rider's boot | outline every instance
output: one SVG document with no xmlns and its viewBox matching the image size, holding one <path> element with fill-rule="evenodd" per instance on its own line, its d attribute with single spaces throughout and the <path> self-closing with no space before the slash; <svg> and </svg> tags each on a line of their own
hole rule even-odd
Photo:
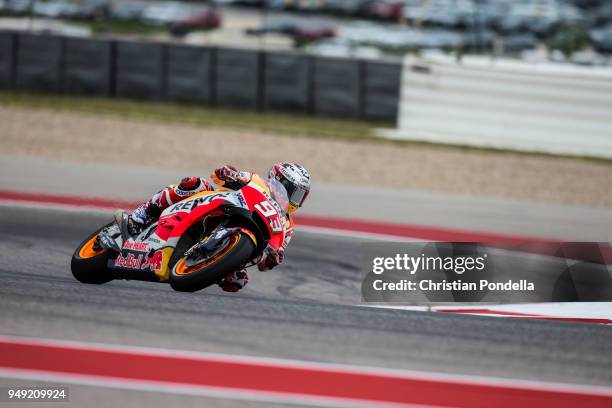
<svg viewBox="0 0 612 408">
<path fill-rule="evenodd" d="M 130 213 L 123 210 L 119 210 L 115 212 L 115 220 L 120 229 L 123 241 L 130 237 L 134 237 L 138 235 L 148 226 L 153 222 L 158 219 L 161 213 L 161 209 L 150 200 L 136 208 L 135 210 Z"/>
<path fill-rule="evenodd" d="M 140 222 L 133 214 L 129 214 L 126 210 L 117 210 L 114 215 L 115 220 L 120 229 L 121 235 L 124 242 L 130 237 L 133 237 L 138 235 L 143 231 L 146 226 L 145 222 Z"/>
<path fill-rule="evenodd" d="M 247 284 L 249 279 L 245 268 L 241 270 L 236 272 L 232 272 L 226 275 L 221 281 L 219 285 L 224 291 L 229 292 L 237 292 L 244 288 Z"/>
</svg>

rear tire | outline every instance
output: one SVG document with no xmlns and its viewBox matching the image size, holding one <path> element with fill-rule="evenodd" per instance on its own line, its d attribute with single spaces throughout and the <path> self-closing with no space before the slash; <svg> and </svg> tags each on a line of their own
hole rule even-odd
<svg viewBox="0 0 612 408">
<path fill-rule="evenodd" d="M 241 267 L 248 262 L 255 250 L 255 246 L 251 239 L 243 231 L 231 237 L 235 242 L 231 241 L 218 257 L 209 263 L 205 263 L 202 266 L 198 265 L 192 268 L 185 266 L 185 262 L 184 251 L 168 264 L 171 269 L 170 280 L 170 285 L 175 291 L 192 292 L 200 290 L 217 283 L 229 273 L 236 271 Z"/>
<path fill-rule="evenodd" d="M 108 250 L 103 249 L 93 250 L 93 244 L 98 234 L 105 226 L 89 236 L 78 246 L 73 255 L 71 263 L 71 268 L 73 276 L 80 282 L 90 284 L 102 284 L 113 280 L 112 274 L 107 267 L 109 256 Z"/>
</svg>

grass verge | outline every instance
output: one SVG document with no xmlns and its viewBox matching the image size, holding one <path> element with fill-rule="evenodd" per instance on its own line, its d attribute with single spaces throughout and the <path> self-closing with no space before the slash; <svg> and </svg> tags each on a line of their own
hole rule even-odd
<svg viewBox="0 0 612 408">
<path fill-rule="evenodd" d="M 62 95 L 42 93 L 7 91 L 0 91 L 0 106 L 42 109 L 97 114 L 156 122 L 185 124 L 199 127 L 218 128 L 227 128 L 252 130 L 286 136 L 337 139 L 352 141 L 366 141 L 404 146 L 420 146 L 478 152 L 489 154 L 518 154 L 549 158 L 583 160 L 612 165 L 612 159 L 563 155 L 534 152 L 518 152 L 512 150 L 443 144 L 414 141 L 390 140 L 374 136 L 375 129 L 395 127 L 391 123 L 344 120 L 303 115 L 210 107 L 198 104 L 170 103 Z"/>
<path fill-rule="evenodd" d="M 114 20 L 109 21 L 105 20 L 99 20 L 87 21 L 76 19 L 68 19 L 71 23 L 90 28 L 94 34 L 126 34 L 141 35 L 145 36 L 154 34 L 167 33 L 168 31 L 165 27 L 153 26 L 137 22 Z"/>
<path fill-rule="evenodd" d="M 331 119 L 301 115 L 293 115 L 284 113 L 260 112 L 209 107 L 195 104 L 161 103 L 117 99 L 113 99 L 2 91 L 0 95 L 0 105 L 12 107 L 34 108 L 100 114 L 134 119 L 186 124 L 205 127 L 236 128 L 254 130 L 284 135 L 347 139 L 352 140 L 380 140 L 373 136 L 374 129 L 381 127 L 381 123 Z"/>
</svg>

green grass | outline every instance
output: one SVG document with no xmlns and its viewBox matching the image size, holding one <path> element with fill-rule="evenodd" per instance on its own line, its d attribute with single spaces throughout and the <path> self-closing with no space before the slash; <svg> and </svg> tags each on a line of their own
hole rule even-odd
<svg viewBox="0 0 612 408">
<path fill-rule="evenodd" d="M 125 21 L 115 20 L 109 21 L 99 20 L 87 21 L 76 19 L 68 19 L 71 23 L 90 28 L 94 34 L 107 34 L 111 33 L 116 34 L 129 34 L 142 35 L 144 36 L 153 34 L 166 33 L 169 31 L 164 27 L 149 25 L 133 21 Z"/>
<path fill-rule="evenodd" d="M 397 145 L 398 147 L 425 146 L 431 148 L 450 149 L 491 154 L 520 154 L 539 157 L 576 159 L 612 165 L 612 159 L 559 155 L 531 152 L 520 152 L 502 149 L 462 146 L 413 141 L 388 140 L 374 135 L 376 129 L 395 127 L 392 123 L 373 122 L 324 118 L 304 115 L 270 112 L 256 112 L 252 110 L 243 110 L 211 107 L 193 104 L 168 103 L 60 95 L 54 94 L 7 91 L 0 91 L 0 106 L 55 110 L 96 114 L 155 122 L 186 124 L 193 126 L 212 128 L 227 128 L 252 130 L 291 137 L 307 137 L 356 141 L 365 141 Z"/>
<path fill-rule="evenodd" d="M 108 115 L 133 119 L 186 124 L 204 127 L 235 128 L 261 131 L 283 135 L 360 140 L 380 140 L 373 136 L 374 129 L 381 127 L 381 123 L 331 119 L 301 115 L 267 112 L 263 113 L 246 110 L 223 109 L 191 104 L 161 103 L 128 100 L 84 97 L 2 91 L 0 95 L 0 105 L 8 106 L 47 109 Z"/>
</svg>

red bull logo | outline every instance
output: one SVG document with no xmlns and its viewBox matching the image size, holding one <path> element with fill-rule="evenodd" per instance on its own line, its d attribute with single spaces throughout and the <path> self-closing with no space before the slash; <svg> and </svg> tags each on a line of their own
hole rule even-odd
<svg viewBox="0 0 612 408">
<path fill-rule="evenodd" d="M 120 254 L 114 261 L 114 266 L 120 268 L 140 270 L 147 270 L 154 271 L 162 269 L 163 254 L 162 250 L 157 250 L 150 256 L 145 257 L 142 253 L 137 255 L 130 253 L 124 256 Z"/>
<path fill-rule="evenodd" d="M 147 257 L 141 269 L 149 269 L 152 271 L 161 270 L 162 266 L 163 257 L 163 253 L 162 250 L 157 250 L 149 257 Z"/>
<path fill-rule="evenodd" d="M 136 257 L 131 252 L 125 256 L 120 255 L 115 259 L 114 266 L 122 268 L 131 269 L 140 269 L 142 261 L 143 255 L 141 254 Z"/>
</svg>

